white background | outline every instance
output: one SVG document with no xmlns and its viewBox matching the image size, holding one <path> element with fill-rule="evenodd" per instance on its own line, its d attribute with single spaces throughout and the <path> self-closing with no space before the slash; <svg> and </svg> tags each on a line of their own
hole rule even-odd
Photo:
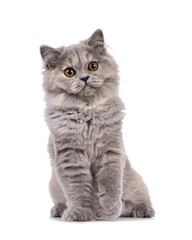
<svg viewBox="0 0 192 240">
<path fill-rule="evenodd" d="M 57 0 L 51 1 L 8 1 L 1 1 L 0 12 L 0 68 L 0 142 L 1 151 L 0 168 L 0 231 L 1 239 L 38 239 L 122 239 L 192 239 L 191 227 L 192 203 L 191 187 L 192 183 L 191 165 L 192 157 L 192 2 L 184 0 L 138 1 L 109 1 L 99 0 L 61 1 Z M 149 188 L 156 214 L 155 219 L 119 219 L 113 222 L 101 221 L 85 223 L 69 223 L 49 218 L 49 211 L 52 205 L 48 190 L 48 183 L 50 176 L 50 165 L 47 152 L 48 131 L 43 116 L 44 107 L 41 70 L 41 58 L 39 52 L 39 46 L 44 43 L 55 47 L 72 44 L 89 37 L 98 27 L 104 31 L 106 42 L 110 47 L 110 51 L 119 63 L 121 80 L 120 94 L 126 106 L 126 116 L 123 130 L 126 149 L 130 160 L 133 166 L 143 177 Z"/>
</svg>

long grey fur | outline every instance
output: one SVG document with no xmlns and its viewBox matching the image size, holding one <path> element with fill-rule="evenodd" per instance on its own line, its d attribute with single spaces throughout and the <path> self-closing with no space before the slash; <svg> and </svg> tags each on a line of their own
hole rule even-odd
<svg viewBox="0 0 192 240">
<path fill-rule="evenodd" d="M 54 48 L 44 45 L 40 47 L 40 50 L 44 65 L 43 80 L 43 86 L 45 93 L 46 108 L 45 113 L 45 118 L 50 131 L 50 135 L 48 147 L 52 165 L 52 177 L 50 183 L 50 191 L 54 205 L 51 211 L 51 216 L 56 217 L 62 217 L 63 220 L 72 221 L 86 221 L 101 218 L 109 220 L 113 220 L 120 216 L 135 217 L 153 217 L 154 213 L 149 195 L 148 190 L 141 177 L 131 166 L 126 154 L 122 139 L 122 131 L 121 133 L 124 106 L 118 95 L 118 84 L 119 80 L 117 64 L 107 51 L 105 45 L 102 31 L 98 28 L 89 39 L 82 41 L 78 44 L 67 47 Z M 67 77 L 63 72 L 69 67 L 75 69 L 75 75 L 71 77 Z M 90 71 L 88 67 L 90 62 L 94 62 L 98 65 L 98 69 L 94 71 Z"/>
</svg>

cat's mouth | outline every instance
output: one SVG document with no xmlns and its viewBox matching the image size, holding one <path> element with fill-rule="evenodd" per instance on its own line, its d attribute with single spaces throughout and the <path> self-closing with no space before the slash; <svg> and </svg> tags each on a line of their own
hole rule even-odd
<svg viewBox="0 0 192 240">
<path fill-rule="evenodd" d="M 93 84 L 89 82 L 85 82 L 83 88 L 82 86 L 82 90 L 88 88 L 86 89 L 90 88 L 94 88 L 94 85 Z"/>
<path fill-rule="evenodd" d="M 91 82 L 87 81 L 86 84 L 87 85 L 93 88 L 97 88 L 101 87 L 101 86 L 103 83 L 103 81 L 99 79 L 94 79 L 94 81 L 89 81 Z"/>
<path fill-rule="evenodd" d="M 85 89 L 89 89 L 94 88 L 92 86 L 87 83 L 85 83 L 84 88 L 83 86 L 82 90 Z"/>
<path fill-rule="evenodd" d="M 95 93 L 101 86 L 103 82 L 101 80 L 99 81 L 94 79 L 93 81 L 93 79 L 91 80 L 89 82 L 89 80 L 85 82 L 80 81 L 74 82 L 71 86 L 69 90 L 69 93 L 76 94 L 78 94 L 82 96 L 90 96 L 94 94 L 95 94 Z"/>
<path fill-rule="evenodd" d="M 95 87 L 88 83 L 84 84 L 84 85 L 81 89 L 77 94 L 79 94 L 81 97 L 86 96 L 93 96 L 97 90 L 98 88 Z"/>
<path fill-rule="evenodd" d="M 91 91 L 91 90 L 93 87 L 87 83 L 82 83 L 84 84 L 75 84 L 71 87 L 70 92 L 74 94 L 82 94 L 82 95 L 86 92 Z"/>
</svg>

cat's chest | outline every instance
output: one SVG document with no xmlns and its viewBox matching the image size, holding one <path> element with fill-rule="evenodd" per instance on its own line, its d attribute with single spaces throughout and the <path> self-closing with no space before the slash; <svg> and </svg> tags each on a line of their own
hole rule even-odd
<svg viewBox="0 0 192 240">
<path fill-rule="evenodd" d="M 86 146 L 97 143 L 99 140 L 106 139 L 110 140 L 114 135 L 118 135 L 121 125 L 121 121 L 124 115 L 119 105 L 111 105 L 107 107 L 93 108 L 88 107 L 81 109 L 71 109 L 64 111 L 52 111 L 48 108 L 47 115 L 47 122 L 51 132 L 59 141 L 72 142 L 79 144 L 83 144 Z"/>
<path fill-rule="evenodd" d="M 69 136 L 79 138 L 85 138 L 83 139 L 90 138 L 95 138 L 103 124 L 102 118 L 99 114 L 92 111 L 84 111 L 86 112 L 75 110 L 77 111 L 72 111 L 68 110 L 70 111 L 52 113 L 51 116 L 49 113 L 49 122 L 50 130 L 54 133 L 52 134 L 60 136 L 62 135 L 65 137 Z"/>
<path fill-rule="evenodd" d="M 93 139 L 97 138 L 99 131 L 100 133 L 100 128 L 103 126 L 104 122 L 102 121 L 101 114 L 90 110 L 90 111 L 81 112 L 77 112 L 69 117 L 67 123 L 67 127 L 71 129 L 71 128 L 75 129 L 77 134 L 79 135 L 80 134 L 84 139 L 88 138 L 88 139 L 92 138 Z"/>
</svg>

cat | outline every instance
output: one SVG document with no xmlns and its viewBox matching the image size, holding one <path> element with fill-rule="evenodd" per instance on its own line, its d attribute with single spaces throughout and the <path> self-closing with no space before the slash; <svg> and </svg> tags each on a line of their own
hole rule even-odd
<svg viewBox="0 0 192 240">
<path fill-rule="evenodd" d="M 126 155 L 122 139 L 122 131 L 121 133 L 124 106 L 118 94 L 119 77 L 118 72 L 118 67 L 114 59 L 107 51 L 102 30 L 98 29 L 86 40 L 82 41 L 78 44 L 65 47 L 53 48 L 43 44 L 40 48 L 40 52 L 43 60 L 43 88 L 45 92 L 45 98 L 46 104 L 45 117 L 50 133 L 48 148 L 51 160 L 52 170 L 52 176 L 49 187 L 54 206 L 51 210 L 51 217 L 61 217 L 66 221 L 86 221 L 100 219 L 113 220 L 121 216 L 144 218 L 153 217 L 155 213 L 153 209 L 147 187 L 144 183 L 140 175 L 132 168 Z"/>
</svg>

